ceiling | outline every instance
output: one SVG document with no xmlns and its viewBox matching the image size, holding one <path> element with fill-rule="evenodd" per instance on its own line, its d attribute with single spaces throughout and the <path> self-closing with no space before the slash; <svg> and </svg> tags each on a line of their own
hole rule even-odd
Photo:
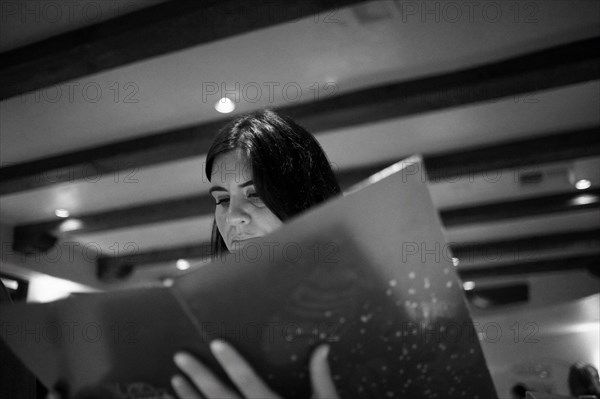
<svg viewBox="0 0 600 399">
<path fill-rule="evenodd" d="M 564 258 L 562 266 L 540 266 L 540 273 L 555 268 L 588 267 L 600 251 L 600 243 L 592 238 L 600 227 L 597 191 L 579 192 L 573 183 L 587 178 L 596 191 L 600 182 L 600 150 L 598 141 L 600 86 L 597 56 L 591 50 L 600 36 L 600 3 L 588 0 L 553 0 L 533 2 L 468 2 L 318 1 L 285 3 L 259 2 L 250 7 L 241 1 L 206 2 L 162 1 L 92 2 L 53 1 L 54 10 L 35 2 L 1 1 L 3 22 L 1 26 L 2 88 L 0 107 L 1 217 L 4 271 L 27 277 L 32 270 L 99 288 L 156 283 L 179 273 L 174 262 L 188 253 L 195 268 L 203 263 L 192 249 L 210 240 L 211 206 L 202 203 L 209 188 L 202 169 L 206 145 L 226 116 L 215 111 L 214 104 L 225 95 L 237 102 L 236 114 L 266 107 L 283 110 L 314 131 L 336 169 L 350 183 L 388 164 L 415 153 L 423 153 L 427 167 L 444 172 L 465 162 L 462 172 L 431 180 L 431 195 L 446 224 L 445 233 L 458 251 L 474 245 L 503 246 L 508 241 L 530 255 L 525 262 Z M 73 259 L 28 256 L 10 249 L 20 227 L 26 239 L 40 243 L 46 233 L 58 239 L 55 248 L 76 248 Z M 461 261 L 459 271 L 480 270 L 518 274 L 524 259 L 498 261 L 482 258 Z M 57 208 L 67 209 L 83 226 L 66 226 L 54 215 Z M 532 239 L 548 236 L 563 245 L 540 247 Z M 98 275 L 99 258 L 106 259 L 112 271 Z M 129 274 L 117 271 L 125 262 L 135 266 Z M 121 257 L 140 253 L 136 263 Z M 159 17 L 164 26 L 149 23 Z"/>
</svg>

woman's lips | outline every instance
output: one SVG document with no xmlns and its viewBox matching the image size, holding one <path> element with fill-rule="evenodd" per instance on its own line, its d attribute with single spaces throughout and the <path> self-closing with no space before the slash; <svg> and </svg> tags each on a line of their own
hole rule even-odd
<svg viewBox="0 0 600 399">
<path fill-rule="evenodd" d="M 231 240 L 231 243 L 232 247 L 237 246 L 242 246 L 244 245 L 253 239 L 255 237 L 249 237 L 245 238 L 235 238 Z"/>
</svg>

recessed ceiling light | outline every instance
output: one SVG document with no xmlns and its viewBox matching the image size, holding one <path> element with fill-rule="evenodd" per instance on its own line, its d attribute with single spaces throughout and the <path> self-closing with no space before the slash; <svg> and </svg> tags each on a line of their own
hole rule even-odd
<svg viewBox="0 0 600 399">
<path fill-rule="evenodd" d="M 14 290 L 17 290 L 19 287 L 19 285 L 18 281 L 6 278 L 0 278 L 0 279 L 6 288 Z"/>
<path fill-rule="evenodd" d="M 452 257 L 452 260 L 453 266 L 457 267 L 459 264 L 459 259 L 455 257 Z"/>
<path fill-rule="evenodd" d="M 55 211 L 55 215 L 58 217 L 62 218 L 66 218 L 70 216 L 70 214 L 68 210 L 64 209 L 56 209 Z"/>
<path fill-rule="evenodd" d="M 580 190 L 584 190 L 589 188 L 590 186 L 591 188 L 591 184 L 590 180 L 584 179 L 580 179 L 575 183 L 575 187 Z"/>
<path fill-rule="evenodd" d="M 177 259 L 176 265 L 177 269 L 182 270 L 186 270 L 190 268 L 190 262 L 184 259 L 179 259 L 178 261 Z"/>
<path fill-rule="evenodd" d="M 586 205 L 598 202 L 599 198 L 598 196 L 594 195 L 585 194 L 581 194 L 574 198 L 570 201 L 572 205 L 577 205 L 575 206 L 582 205 Z"/>
<path fill-rule="evenodd" d="M 77 219 L 68 219 L 61 223 L 59 227 L 59 231 L 62 232 L 68 232 L 78 230 L 82 228 L 83 227 L 83 223 L 81 220 Z"/>
<path fill-rule="evenodd" d="M 224 97 L 225 98 L 221 98 L 215 105 L 215 108 L 218 112 L 223 113 L 230 113 L 235 109 L 235 105 L 233 101 L 228 98 Z"/>
<path fill-rule="evenodd" d="M 476 284 L 472 281 L 465 281 L 463 284 L 463 289 L 467 291 L 472 290 L 474 289 L 475 285 Z"/>
</svg>

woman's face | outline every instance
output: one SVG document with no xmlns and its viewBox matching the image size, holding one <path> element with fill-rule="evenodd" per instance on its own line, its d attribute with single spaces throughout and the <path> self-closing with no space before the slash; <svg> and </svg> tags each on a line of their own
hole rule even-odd
<svg viewBox="0 0 600 399">
<path fill-rule="evenodd" d="M 216 203 L 215 216 L 217 227 L 227 247 L 231 251 L 239 250 L 252 239 L 264 236 L 282 225 L 282 221 L 269 210 L 256 192 L 252 178 L 251 166 L 239 150 L 235 150 L 223 154 L 215 158 L 212 169 L 210 192 Z"/>
</svg>

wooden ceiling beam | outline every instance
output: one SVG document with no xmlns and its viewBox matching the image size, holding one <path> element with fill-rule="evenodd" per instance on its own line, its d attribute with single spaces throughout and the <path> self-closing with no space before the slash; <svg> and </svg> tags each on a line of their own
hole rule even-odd
<svg viewBox="0 0 600 399">
<path fill-rule="evenodd" d="M 536 165 L 559 162 L 600 155 L 600 127 L 581 129 L 530 138 L 511 142 L 499 143 L 495 145 L 470 149 L 458 152 L 449 152 L 434 154 L 425 158 L 429 181 L 433 182 L 454 181 L 461 176 L 476 176 L 486 172 L 513 169 L 527 168 Z"/>
<path fill-rule="evenodd" d="M 516 263 L 496 266 L 476 267 L 470 267 L 458 271 L 462 280 L 471 280 L 481 278 L 490 278 L 506 276 L 528 275 L 538 273 L 544 273 L 579 270 L 585 269 L 597 277 L 599 277 L 600 254 L 588 254 L 547 259 L 529 262 Z"/>
<path fill-rule="evenodd" d="M 315 133 L 427 112 L 541 90 L 549 89 L 600 79 L 600 57 L 595 50 L 600 46 L 600 36 L 512 58 L 507 60 L 466 69 L 456 72 L 359 90 L 316 101 L 281 107 L 279 111 L 296 119 L 310 131 Z M 99 176 L 146 166 L 198 156 L 206 153 L 214 136 L 226 120 L 217 120 L 186 128 L 157 133 L 133 139 L 0 168 L 0 196 L 83 178 L 87 176 Z"/>
<path fill-rule="evenodd" d="M 440 217 L 445 227 L 453 227 L 479 223 L 489 223 L 503 220 L 595 209 L 600 209 L 600 189 L 596 188 L 583 193 L 579 191 L 492 203 L 478 206 L 441 210 Z M 115 229 L 172 220 L 210 215 L 214 209 L 213 201 L 207 194 L 191 197 L 101 213 L 73 217 L 81 222 L 81 227 L 77 229 L 78 234 Z M 54 242 L 49 243 L 48 238 L 61 235 L 61 226 L 64 220 L 53 221 L 15 226 L 14 232 L 13 250 L 23 253 L 33 253 L 50 249 Z"/>
<path fill-rule="evenodd" d="M 205 259 L 210 257 L 211 250 L 210 243 L 201 243 L 194 245 L 184 246 L 137 253 L 119 256 L 109 257 L 104 256 L 97 259 L 97 274 L 98 278 L 105 281 L 112 280 L 124 277 L 133 271 L 134 267 L 141 265 L 150 265 L 172 261 L 174 265 L 178 259 L 185 259 L 189 261 L 195 259 Z"/>
<path fill-rule="evenodd" d="M 60 83 L 154 57 L 238 35 L 358 3 L 360 0 L 288 0 L 284 3 L 271 0 L 248 1 L 238 0 L 204 1 L 172 0 L 119 16 L 100 23 L 78 29 L 0 54 L 0 74 L 2 81 L 0 88 L 0 101 Z"/>
<path fill-rule="evenodd" d="M 519 259 L 523 260 L 535 253 L 541 253 L 549 251 L 562 250 L 572 250 L 577 251 L 582 249 L 600 254 L 600 230 L 599 228 L 585 230 L 532 236 L 513 239 L 463 243 L 455 244 L 450 243 L 452 255 L 460 260 L 465 260 L 470 264 L 474 264 L 480 259 L 498 260 L 503 259 L 512 259 L 514 264 Z"/>
<path fill-rule="evenodd" d="M 481 224 L 501 221 L 511 219 L 519 219 L 552 214 L 593 209 L 600 209 L 600 188 L 583 191 L 568 192 L 551 195 L 539 196 L 522 199 L 505 201 L 467 207 L 441 210 L 440 215 L 443 223 L 446 228 L 474 224 Z"/>
</svg>

